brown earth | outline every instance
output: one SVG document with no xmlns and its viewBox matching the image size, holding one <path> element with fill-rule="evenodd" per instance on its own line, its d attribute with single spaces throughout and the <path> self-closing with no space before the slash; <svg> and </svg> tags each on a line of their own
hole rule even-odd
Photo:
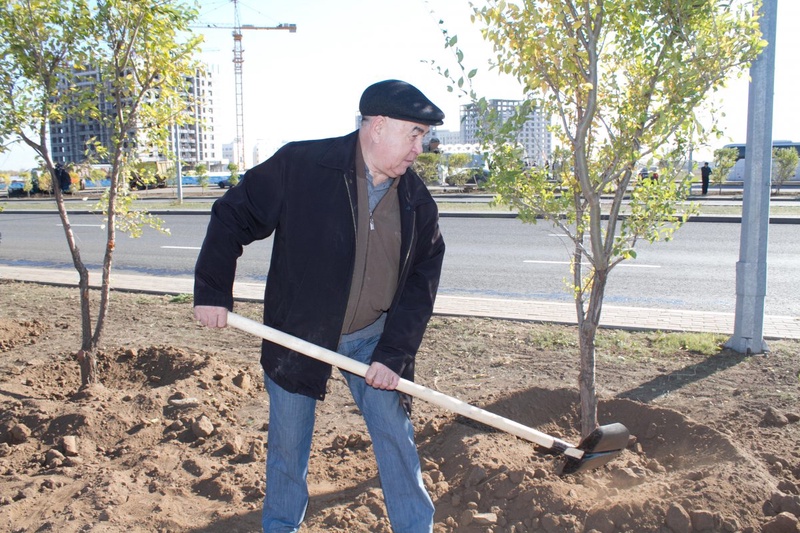
<svg viewBox="0 0 800 533">
<path fill-rule="evenodd" d="M 0 530 L 15 532 L 192 532 L 225 533 L 259 531 L 268 407 L 258 363 L 259 340 L 235 330 L 216 332 L 201 328 L 191 318 L 191 304 L 180 298 L 115 292 L 99 358 L 103 386 L 79 391 L 79 370 L 74 358 L 80 336 L 77 290 L 5 281 L 0 290 Z M 437 506 L 435 531 L 494 532 L 797 532 L 800 513 L 800 426 L 798 341 L 771 341 L 769 356 L 744 357 L 715 347 L 706 355 L 681 348 L 685 335 L 603 330 L 599 337 L 597 381 L 601 398 L 600 423 L 621 422 L 632 431 L 631 445 L 616 459 L 598 470 L 562 477 L 555 474 L 559 458 L 538 452 L 533 444 L 417 401 L 413 415 L 426 482 Z M 417 362 L 421 384 L 569 441 L 577 441 L 577 353 L 574 328 L 521 322 L 434 316 Z M 320 404 L 309 479 L 312 496 L 304 531 L 389 532 L 368 434 L 338 372 L 326 401 Z M 239 304 L 236 311 L 258 318 L 259 305 Z"/>
</svg>

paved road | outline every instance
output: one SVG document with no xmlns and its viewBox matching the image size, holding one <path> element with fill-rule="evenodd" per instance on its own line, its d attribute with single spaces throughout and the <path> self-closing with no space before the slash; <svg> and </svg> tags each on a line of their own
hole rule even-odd
<svg viewBox="0 0 800 533">
<path fill-rule="evenodd" d="M 0 278 L 72 285 L 78 280 L 67 254 L 61 268 L 36 268 L 36 260 L 27 260 L 20 264 L 14 257 L 12 234 L 22 235 L 20 249 L 36 254 L 39 249 L 61 250 L 66 255 L 63 232 L 51 230 L 61 222 L 51 214 L 4 212 L 0 219 Z M 493 297 L 475 296 L 459 286 L 461 282 L 454 278 L 451 290 L 444 286 L 435 310 L 437 314 L 492 317 L 574 324 L 575 311 L 572 302 L 538 298 L 536 293 L 517 293 L 514 297 L 494 288 Z M 625 302 L 631 305 L 618 305 L 612 290 L 606 300 L 602 322 L 603 326 L 634 329 L 701 331 L 732 334 L 734 313 L 675 308 L 671 301 Z M 463 218 L 459 213 L 445 213 L 442 222 L 448 241 L 448 256 L 467 255 L 472 261 L 465 276 L 470 279 L 489 279 L 484 273 L 492 270 L 475 265 L 475 258 L 483 254 L 494 266 L 494 270 L 503 270 L 508 262 L 499 257 L 493 247 L 500 236 L 508 236 L 507 225 L 493 228 L 463 232 L 466 227 L 447 220 Z M 677 235 L 687 235 L 688 245 L 700 243 L 699 251 L 681 248 L 680 241 L 656 244 L 650 248 L 656 251 L 663 247 L 681 260 L 699 261 L 713 274 L 708 280 L 722 280 L 728 275 L 711 256 L 710 249 L 721 246 L 735 266 L 736 252 L 729 251 L 731 237 L 720 238 L 721 231 L 711 224 L 686 225 Z M 771 291 L 796 303 L 800 301 L 791 291 L 797 289 L 791 279 L 799 263 L 795 233 L 790 226 L 780 229 L 783 224 L 793 224 L 797 220 L 790 217 L 770 226 L 770 266 L 789 277 L 785 285 L 777 285 L 775 272 L 769 274 Z M 177 294 L 191 292 L 191 274 L 163 273 L 149 268 L 126 271 L 115 266 L 112 285 L 115 289 Z M 768 309 L 765 324 L 765 338 L 800 338 L 800 313 L 786 306 L 785 311 L 774 315 Z M 161 248 L 172 263 L 185 252 L 192 264 L 201 238 L 197 228 L 204 228 L 205 222 L 196 214 L 188 218 L 187 229 L 174 228 L 178 236 L 189 237 L 190 246 L 169 244 Z M 263 291 L 263 280 L 237 281 L 236 298 L 259 300 Z M 702 296 L 709 283 L 705 282 L 694 288 L 687 280 L 697 269 L 685 266 L 668 269 L 678 274 L 678 281 L 670 281 L 673 287 L 686 287 Z M 525 226 L 526 231 L 542 231 L 546 241 L 561 240 L 548 224 Z M 94 233 L 103 231 L 98 216 L 84 225 L 80 222 L 76 213 L 71 220 L 77 226 Z M 268 256 L 269 243 L 262 243 L 264 249 L 253 248 L 260 273 Z M 523 259 L 522 265 L 550 268 L 556 263 L 549 259 Z M 103 240 L 79 234 L 79 245 L 87 251 Z M 50 246 L 31 246 L 44 233 L 55 236 Z M 41 231 L 30 230 L 31 216 L 43 223 Z M 619 268 L 615 275 L 624 280 L 635 276 Z M 459 230 L 467 236 L 465 248 L 459 251 Z M 639 247 L 639 259 L 648 258 L 649 250 Z M 725 224 L 736 236 L 740 225 L 736 224 Z M 647 278 L 649 291 L 656 284 L 654 275 Z M 511 243 L 518 250 L 537 249 L 521 246 L 518 240 Z M 40 261 L 52 267 L 52 260 L 42 255 Z M 101 275 L 95 270 L 91 278 L 98 284 Z M 734 298 L 732 285 L 726 283 L 725 290 Z M 507 218 L 504 223 L 515 223 L 519 229 L 523 225 Z M 477 217 L 473 213 L 465 218 L 474 222 Z M 688 231 L 695 225 L 699 234 Z M 142 255 L 141 250 L 133 249 L 135 255 Z M 145 242 L 120 240 L 129 243 Z M 445 279 L 449 276 L 446 265 Z"/>
<path fill-rule="evenodd" d="M 521 224 L 518 220 L 505 218 L 443 217 L 441 223 L 447 246 L 440 293 L 452 296 L 531 300 L 570 303 L 571 297 L 564 280 L 570 276 L 568 261 L 572 242 L 546 221 L 536 225 Z M 625 262 L 613 269 L 604 302 L 609 305 L 719 312 L 730 312 L 736 307 L 735 274 L 741 225 L 731 223 L 689 223 L 676 234 L 673 241 L 637 245 L 637 260 Z M 195 215 L 171 214 L 162 215 L 172 234 L 166 236 L 148 228 L 138 240 L 118 233 L 114 261 L 115 271 L 173 277 L 191 277 L 198 250 L 203 239 L 208 213 L 198 211 Z M 57 214 L 3 213 L 0 217 L 0 263 L 12 266 L 33 266 L 72 269 L 72 263 Z M 770 231 L 766 312 L 773 315 L 800 316 L 800 286 L 796 282 L 796 267 L 800 262 L 800 245 L 794 225 L 775 225 Z M 99 268 L 105 248 L 106 230 L 102 216 L 72 214 L 70 219 L 84 262 L 91 268 Z M 248 246 L 236 269 L 240 281 L 256 283 L 264 282 L 271 244 L 270 239 Z"/>
</svg>

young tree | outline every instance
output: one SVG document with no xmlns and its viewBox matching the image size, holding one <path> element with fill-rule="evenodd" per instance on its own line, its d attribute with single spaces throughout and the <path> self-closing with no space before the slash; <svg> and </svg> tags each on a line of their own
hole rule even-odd
<svg viewBox="0 0 800 533">
<path fill-rule="evenodd" d="M 467 153 L 454 153 L 446 156 L 447 168 L 447 181 L 450 185 L 457 186 L 461 186 L 465 185 L 471 176 L 468 169 L 466 168 L 472 160 L 472 156 Z"/>
<path fill-rule="evenodd" d="M 178 0 L 98 0 L 93 4 L 80 0 L 9 0 L 0 8 L 0 28 L 4 36 L 0 43 L 0 138 L 16 137 L 32 148 L 42 160 L 52 183 L 58 183 L 47 134 L 48 123 L 70 117 L 79 121 L 92 119 L 103 122 L 111 128 L 111 149 L 96 151 L 97 156 L 107 158 L 111 166 L 104 210 L 107 221 L 99 306 L 93 330 L 90 303 L 89 273 L 72 230 L 60 188 L 54 187 L 55 198 L 74 266 L 78 272 L 81 308 L 82 340 L 78 355 L 83 386 L 97 383 L 96 352 L 108 310 L 111 268 L 118 227 L 135 235 L 143 223 L 158 223 L 146 214 L 132 210 L 128 179 L 138 151 L 148 147 L 156 151 L 165 144 L 169 124 L 181 120 L 186 106 L 182 96 L 185 78 L 195 73 L 194 54 L 200 39 L 183 37 L 197 11 Z M 98 93 L 112 101 L 113 113 L 106 113 L 96 105 Z"/>
<path fill-rule="evenodd" d="M 50 194 L 53 190 L 53 181 L 52 176 L 42 162 L 39 168 L 32 171 L 33 174 L 30 181 L 30 191 L 34 192 Z"/>
<path fill-rule="evenodd" d="M 737 161 L 739 154 L 738 148 L 722 148 L 714 151 L 714 170 L 711 176 L 711 183 L 715 184 L 719 186 L 719 193 L 721 193 L 723 184 L 727 180 Z"/>
<path fill-rule="evenodd" d="M 195 170 L 195 175 L 201 188 L 204 190 L 208 187 L 208 182 L 209 178 L 208 167 L 204 164 L 201 163 L 196 165 Z"/>
<path fill-rule="evenodd" d="M 425 152 L 420 154 L 415 161 L 413 167 L 419 176 L 424 180 L 426 184 L 438 184 L 439 180 L 439 167 L 443 154 L 431 152 Z"/>
<path fill-rule="evenodd" d="M 791 148 L 774 148 L 772 154 L 773 161 L 772 184 L 775 188 L 773 193 L 778 194 L 784 182 L 794 176 L 797 171 L 798 165 L 800 161 L 800 156 L 796 150 Z"/>
<path fill-rule="evenodd" d="M 238 184 L 240 179 L 239 172 L 238 164 L 234 163 L 229 163 L 227 167 L 228 171 L 230 172 L 229 179 L 231 186 L 234 186 Z"/>
<path fill-rule="evenodd" d="M 484 38 L 494 45 L 496 70 L 517 78 L 527 97 L 516 116 L 483 129 L 491 172 L 490 184 L 501 200 L 516 208 L 523 222 L 535 222 L 538 216 L 545 216 L 572 238 L 571 265 L 581 356 L 579 383 L 582 433 L 587 436 L 597 425 L 597 401 L 595 389 L 595 340 L 610 272 L 622 260 L 635 258 L 634 246 L 640 240 L 668 239 L 691 211 L 679 209 L 687 196 L 690 177 L 677 166 L 668 173 L 672 177 L 629 189 L 638 162 L 653 157 L 676 160 L 675 153 L 686 153 L 691 131 L 701 131 L 694 111 L 735 72 L 741 72 L 756 55 L 761 45 L 757 23 L 750 2 L 679 0 L 489 0 L 484 7 L 474 7 L 473 18 L 483 26 Z M 549 179 L 547 168 L 526 168 L 512 148 L 516 132 L 534 106 L 555 119 L 552 130 L 562 149 L 553 160 L 559 179 Z M 455 48 L 462 77 L 449 76 L 455 85 L 468 87 L 476 72 L 465 69 L 456 38 L 445 33 L 447 45 Z M 479 109 L 488 110 L 487 100 L 465 89 Z"/>
</svg>

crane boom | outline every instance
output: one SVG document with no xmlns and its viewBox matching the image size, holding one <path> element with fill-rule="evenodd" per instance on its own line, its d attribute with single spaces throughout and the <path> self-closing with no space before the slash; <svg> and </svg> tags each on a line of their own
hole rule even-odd
<svg viewBox="0 0 800 533">
<path fill-rule="evenodd" d="M 283 23 L 276 26 L 257 26 L 250 24 L 243 24 L 238 27 L 242 30 L 287 30 L 291 33 L 295 33 L 297 28 L 296 24 Z M 226 29 L 236 29 L 237 27 L 233 25 L 229 25 L 212 23 L 198 26 L 196 25 L 191 27 L 195 28 Z"/>
</svg>

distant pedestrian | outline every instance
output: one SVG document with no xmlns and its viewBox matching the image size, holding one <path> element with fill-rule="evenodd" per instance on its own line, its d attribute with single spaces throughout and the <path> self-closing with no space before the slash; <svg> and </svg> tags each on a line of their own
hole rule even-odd
<svg viewBox="0 0 800 533">
<path fill-rule="evenodd" d="M 708 189 L 710 180 L 710 176 L 713 170 L 709 166 L 709 162 L 705 162 L 704 166 L 701 167 L 702 189 L 702 194 L 706 196 Z"/>
<path fill-rule="evenodd" d="M 55 171 L 59 187 L 63 193 L 68 193 L 71 189 L 71 178 L 68 172 L 65 168 L 61 163 L 57 163 L 55 167 Z"/>
</svg>

